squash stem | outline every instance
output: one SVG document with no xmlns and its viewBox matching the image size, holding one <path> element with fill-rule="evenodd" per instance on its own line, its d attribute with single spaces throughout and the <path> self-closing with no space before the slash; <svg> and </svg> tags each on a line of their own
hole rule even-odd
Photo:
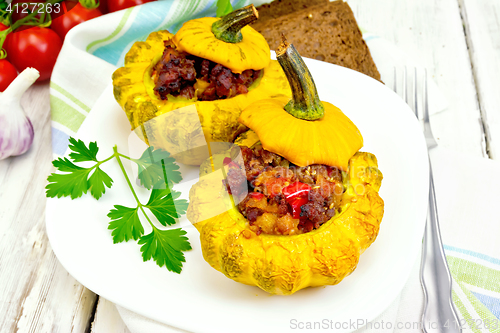
<svg viewBox="0 0 500 333">
<path fill-rule="evenodd" d="M 324 107 L 319 98 L 315 84 L 311 74 L 308 69 L 303 60 L 293 45 L 287 42 L 285 36 L 282 34 L 282 42 L 276 51 L 277 59 L 284 71 L 292 90 L 292 100 L 285 106 L 285 110 L 296 118 L 307 120 L 316 120 L 321 119 L 324 115 Z"/>
<path fill-rule="evenodd" d="M 237 43 L 241 41 L 243 37 L 242 38 L 241 30 L 242 28 L 258 19 L 258 13 L 254 5 L 252 4 L 247 6 L 240 9 L 234 11 L 224 16 L 219 20 L 213 23 L 212 28 L 212 32 L 216 38 L 225 42 L 232 43 Z"/>
</svg>

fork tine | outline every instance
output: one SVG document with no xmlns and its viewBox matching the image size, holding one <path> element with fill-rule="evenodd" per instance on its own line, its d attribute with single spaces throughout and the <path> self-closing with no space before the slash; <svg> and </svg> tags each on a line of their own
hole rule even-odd
<svg viewBox="0 0 500 333">
<path fill-rule="evenodd" d="M 393 70 L 394 77 L 393 80 L 393 91 L 397 93 L 398 93 L 397 84 L 397 69 L 394 65 Z"/>
<path fill-rule="evenodd" d="M 417 73 L 417 69 L 415 66 L 414 71 L 414 78 L 413 91 L 414 99 L 413 104 L 414 102 L 414 106 L 413 110 L 418 120 L 419 118 L 418 100 L 417 93 L 418 78 Z"/>
<path fill-rule="evenodd" d="M 407 91 L 407 69 L 408 68 L 404 67 L 403 76 L 403 81 L 402 79 L 403 84 L 402 89 L 402 97 L 404 101 L 408 104 Z"/>
<path fill-rule="evenodd" d="M 424 108 L 424 115 L 423 113 L 424 120 L 425 122 L 429 122 L 429 118 L 428 99 L 427 80 L 427 71 L 428 70 L 424 69 L 424 77 L 423 90 Z"/>
</svg>

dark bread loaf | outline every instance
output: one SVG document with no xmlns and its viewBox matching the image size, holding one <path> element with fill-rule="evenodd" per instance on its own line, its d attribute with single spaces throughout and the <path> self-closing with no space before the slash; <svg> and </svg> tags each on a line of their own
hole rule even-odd
<svg viewBox="0 0 500 333">
<path fill-rule="evenodd" d="M 307 8 L 316 5 L 324 5 L 328 4 L 329 0 L 275 0 L 268 4 L 264 4 L 258 7 L 259 21 L 265 21 L 269 19 L 274 19 L 284 15 L 290 14 Z"/>
<path fill-rule="evenodd" d="M 331 2 L 327 1 L 274 18 L 269 16 L 266 11 L 274 8 L 276 12 L 282 13 L 291 11 L 290 3 L 294 3 L 295 8 L 319 1 L 306 1 L 302 0 L 296 1 L 275 1 L 265 7 L 258 7 L 259 13 L 264 9 L 264 15 L 252 26 L 263 35 L 269 43 L 271 49 L 275 50 L 281 42 L 281 33 L 285 34 L 288 41 L 294 45 L 302 56 L 328 62 L 356 70 L 380 81 L 380 74 L 377 69 L 356 22 L 354 15 L 348 4 L 341 0 Z"/>
</svg>

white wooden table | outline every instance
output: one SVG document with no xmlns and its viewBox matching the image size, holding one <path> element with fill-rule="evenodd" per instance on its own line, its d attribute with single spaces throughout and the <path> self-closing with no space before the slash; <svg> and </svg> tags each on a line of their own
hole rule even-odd
<svg viewBox="0 0 500 333">
<path fill-rule="evenodd" d="M 431 120 L 434 131 L 441 145 L 477 156 L 500 159 L 500 0 L 349 0 L 359 24 L 365 29 L 389 40 L 421 62 L 428 70 L 450 103 L 448 110 L 433 116 Z M 23 99 L 23 105 L 33 123 L 36 136 L 31 150 L 25 155 L 0 161 L 0 332 L 85 332 L 102 333 L 129 332 L 112 304 L 92 293 L 72 278 L 62 267 L 53 254 L 45 232 L 45 191 L 46 179 L 52 168 L 49 92 L 49 84 L 40 84 L 30 88 Z"/>
</svg>

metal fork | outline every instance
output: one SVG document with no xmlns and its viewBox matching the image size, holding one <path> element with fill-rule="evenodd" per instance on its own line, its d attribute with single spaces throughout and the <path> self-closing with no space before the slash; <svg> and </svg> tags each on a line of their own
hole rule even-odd
<svg viewBox="0 0 500 333">
<path fill-rule="evenodd" d="M 429 163 L 429 204 L 423 240 L 420 279 L 424 294 L 424 308 L 422 318 L 422 330 L 427 333 L 436 332 L 462 332 L 460 321 L 452 301 L 452 281 L 450 272 L 447 264 L 440 233 L 432 170 L 432 166 Z M 436 147 L 437 143 L 432 133 L 429 118 L 427 86 L 427 73 L 425 70 L 422 89 L 424 133 L 428 150 Z M 408 86 L 407 69 L 405 68 L 403 73 L 402 90 L 402 97 L 410 106 L 419 120 L 419 113 L 417 88 L 418 82 L 417 71 L 415 67 L 413 79 L 413 103 L 411 103 L 408 93 Z M 394 74 L 394 89 L 397 93 L 397 73 L 395 69 Z"/>
</svg>

